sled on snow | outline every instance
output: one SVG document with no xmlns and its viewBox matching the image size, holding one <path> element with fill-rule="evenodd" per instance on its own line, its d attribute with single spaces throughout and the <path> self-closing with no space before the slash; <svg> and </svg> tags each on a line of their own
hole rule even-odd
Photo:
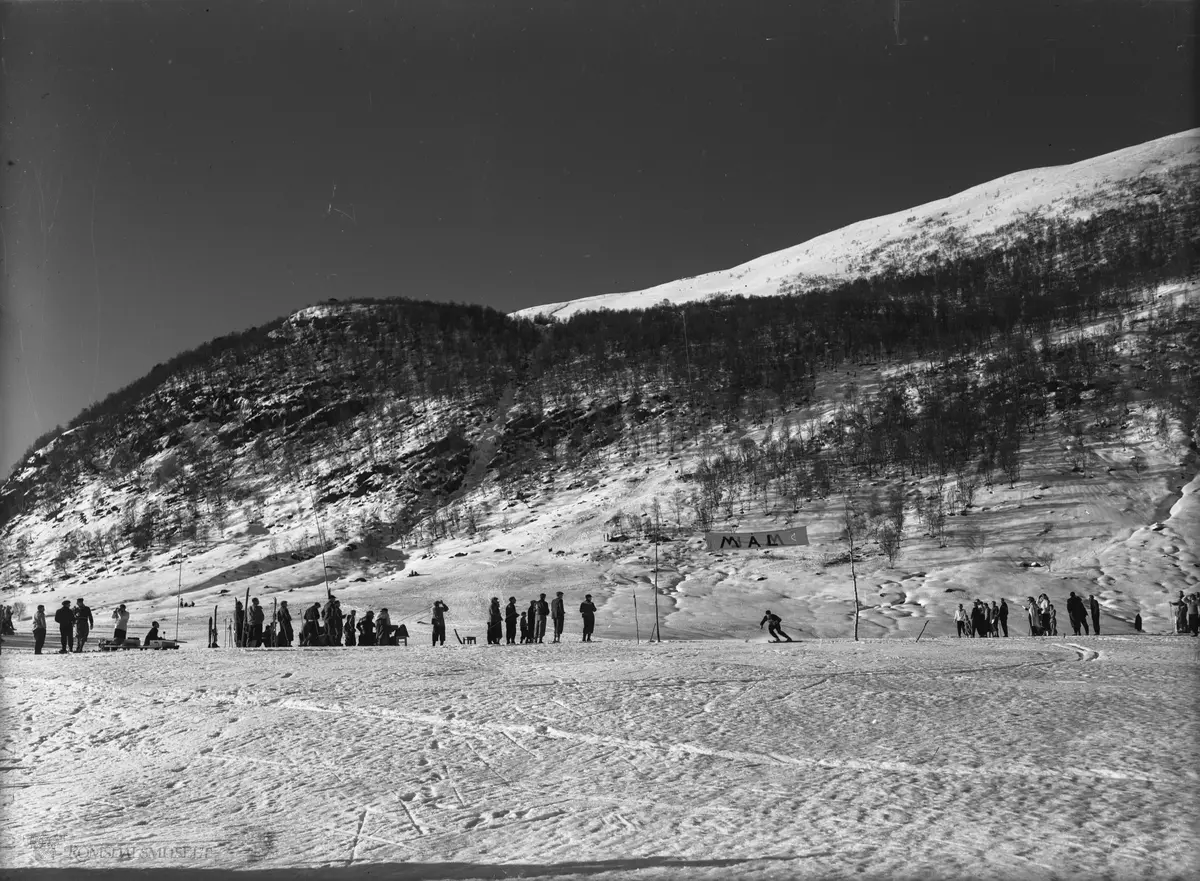
<svg viewBox="0 0 1200 881">
<path fill-rule="evenodd" d="M 142 648 L 140 638 L 135 637 L 127 637 L 123 640 L 109 639 L 99 639 L 99 651 L 111 651 L 137 649 Z"/>
<path fill-rule="evenodd" d="M 453 631 L 460 644 L 472 645 L 476 645 L 476 637 L 470 635 L 465 637 L 458 635 L 456 628 Z"/>
<path fill-rule="evenodd" d="M 161 650 L 168 649 L 177 649 L 181 646 L 179 640 L 166 639 L 150 640 L 141 648 L 146 649 Z"/>
</svg>

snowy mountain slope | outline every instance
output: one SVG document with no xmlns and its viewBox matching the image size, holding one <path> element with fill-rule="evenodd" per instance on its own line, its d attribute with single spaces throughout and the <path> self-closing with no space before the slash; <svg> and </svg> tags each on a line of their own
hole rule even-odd
<svg viewBox="0 0 1200 881">
<path fill-rule="evenodd" d="M 1200 164 L 1200 129 L 1192 129 L 1069 165 L 1021 171 L 911 209 L 855 223 L 783 250 L 768 254 L 729 269 L 664 283 L 644 290 L 601 295 L 526 308 L 512 314 L 526 316 L 544 315 L 564 319 L 584 310 L 644 308 L 661 302 L 686 303 L 717 295 L 765 296 L 806 290 L 831 282 L 840 282 L 885 271 L 889 266 L 912 266 L 923 258 L 989 246 L 1004 234 L 1020 235 L 1019 228 L 1034 219 L 1054 217 L 1085 218 L 1097 211 L 1134 198 L 1152 199 L 1159 187 L 1174 181 L 1195 187 Z"/>
</svg>

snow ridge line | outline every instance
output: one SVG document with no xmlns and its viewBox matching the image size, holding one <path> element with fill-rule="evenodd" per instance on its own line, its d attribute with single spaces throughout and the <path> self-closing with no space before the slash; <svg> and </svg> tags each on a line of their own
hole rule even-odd
<svg viewBox="0 0 1200 881">
<path fill-rule="evenodd" d="M 933 765 L 891 760 L 799 757 L 778 753 L 765 753 L 715 748 L 688 742 L 668 743 L 570 731 L 546 725 L 531 725 L 450 719 L 437 716 L 376 708 L 361 708 L 336 704 L 328 705 L 294 699 L 281 702 L 278 707 L 306 712 L 362 716 L 377 722 L 387 720 L 443 727 L 469 734 L 485 731 L 494 732 L 510 739 L 512 733 L 566 740 L 641 752 L 660 752 L 678 756 L 718 758 L 748 764 L 766 764 L 782 766 L 921 775 L 940 774 L 963 777 L 976 777 L 983 771 L 993 770 L 1002 773 L 1019 773 L 1023 776 L 1072 781 L 1090 777 L 1116 781 L 1129 781 L 1165 786 L 1178 786 L 1181 774 L 1160 774 L 1097 768 L 1080 768 L 1071 772 L 1039 767 L 1002 767 L 951 765 Z M 1200 773 L 1184 772 L 1183 776 L 1200 780 Z"/>
</svg>

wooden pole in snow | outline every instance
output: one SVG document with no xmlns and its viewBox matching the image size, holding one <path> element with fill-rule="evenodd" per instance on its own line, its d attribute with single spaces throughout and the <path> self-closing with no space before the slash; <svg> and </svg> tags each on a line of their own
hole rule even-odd
<svg viewBox="0 0 1200 881">
<path fill-rule="evenodd" d="M 177 587 L 177 609 L 176 614 L 175 637 L 176 641 L 178 640 L 179 618 L 179 610 L 181 606 L 181 588 L 183 561 L 183 558 L 181 554 L 179 572 L 179 577 Z"/>
<path fill-rule="evenodd" d="M 310 489 L 310 498 L 313 508 L 313 514 L 321 543 L 321 556 L 322 560 L 324 581 L 327 593 L 327 600 L 332 599 L 328 578 L 325 556 L 325 539 L 322 526 L 317 514 L 315 497 Z"/>
</svg>

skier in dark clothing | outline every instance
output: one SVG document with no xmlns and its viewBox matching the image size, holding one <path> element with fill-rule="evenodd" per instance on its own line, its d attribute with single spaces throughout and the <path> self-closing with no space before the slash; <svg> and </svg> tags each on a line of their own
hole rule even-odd
<svg viewBox="0 0 1200 881">
<path fill-rule="evenodd" d="M 1093 626 L 1093 630 L 1096 636 L 1100 634 L 1100 606 L 1094 595 L 1089 595 L 1089 604 Z M 1084 626 L 1086 627 L 1086 622 Z"/>
<path fill-rule="evenodd" d="M 74 614 L 71 608 L 69 600 L 64 600 L 61 607 L 56 612 L 54 618 L 60 629 L 61 645 L 60 653 L 69 653 L 72 647 L 72 635 L 74 619 Z"/>
<path fill-rule="evenodd" d="M 1067 609 L 1073 634 L 1077 636 L 1080 635 L 1080 627 L 1082 622 L 1086 626 L 1084 622 L 1086 615 L 1082 599 L 1072 591 L 1067 601 Z"/>
<path fill-rule="evenodd" d="M 556 643 L 560 642 L 565 622 L 565 607 L 562 591 L 558 591 L 555 598 L 551 603 L 551 618 L 553 622 L 554 633 L 553 642 Z"/>
<path fill-rule="evenodd" d="M 44 605 L 38 605 L 33 620 L 33 625 L 32 630 L 35 642 L 34 649 L 34 654 L 41 654 L 44 645 L 47 632 Z"/>
<path fill-rule="evenodd" d="M 445 625 L 444 616 L 445 612 L 449 611 L 449 607 L 440 599 L 433 604 L 431 617 L 433 627 L 432 642 L 433 646 L 444 645 L 445 639 Z"/>
<path fill-rule="evenodd" d="M 588 642 L 592 641 L 592 636 L 594 628 L 596 608 L 591 595 L 586 595 L 585 600 L 581 603 L 580 612 L 583 619 L 583 636 L 582 641 Z"/>
<path fill-rule="evenodd" d="M 502 627 L 502 610 L 501 610 L 498 597 L 492 597 L 490 603 L 487 630 L 487 643 L 490 645 L 500 645 Z"/>
<path fill-rule="evenodd" d="M 780 637 L 787 641 L 793 641 L 792 638 L 782 631 L 780 616 L 773 614 L 770 610 L 766 610 L 764 617 L 760 622 L 760 630 L 762 630 L 764 625 L 769 623 L 768 633 L 773 637 L 773 641 L 777 642 L 781 641 Z"/>
<path fill-rule="evenodd" d="M 506 644 L 515 644 L 519 614 L 516 607 L 516 601 L 515 597 L 510 597 L 505 609 L 505 624 Z"/>
<path fill-rule="evenodd" d="M 1000 626 L 1003 631 L 1003 636 L 1007 638 L 1008 634 L 1007 619 L 1008 621 L 1008 607 L 1005 600 L 1002 598 L 1000 602 L 998 616 Z"/>
<path fill-rule="evenodd" d="M 545 598 L 546 594 L 542 593 L 537 603 L 537 615 L 535 635 L 535 641 L 539 643 L 543 642 L 546 629 L 546 622 L 550 612 L 550 607 Z"/>
<path fill-rule="evenodd" d="M 249 613 L 249 635 L 248 646 L 255 648 L 262 646 L 263 636 L 263 627 L 265 615 L 263 608 L 261 607 L 257 598 L 252 598 Z"/>
<path fill-rule="evenodd" d="M 85 605 L 83 598 L 79 598 L 73 611 L 74 615 L 76 644 L 75 653 L 82 653 L 85 644 L 90 631 L 94 626 L 94 621 L 90 608 Z"/>
</svg>

